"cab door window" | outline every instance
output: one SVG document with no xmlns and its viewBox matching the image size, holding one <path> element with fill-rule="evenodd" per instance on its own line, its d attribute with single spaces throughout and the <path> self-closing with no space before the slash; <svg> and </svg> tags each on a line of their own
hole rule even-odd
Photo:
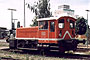
<svg viewBox="0 0 90 60">
<path fill-rule="evenodd" d="M 54 32 L 55 30 L 55 22 L 50 22 L 50 32 Z"/>
</svg>

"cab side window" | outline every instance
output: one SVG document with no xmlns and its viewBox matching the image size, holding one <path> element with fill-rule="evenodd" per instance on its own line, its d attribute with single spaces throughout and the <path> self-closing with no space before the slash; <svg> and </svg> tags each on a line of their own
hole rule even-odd
<svg viewBox="0 0 90 60">
<path fill-rule="evenodd" d="M 55 30 L 55 22 L 50 22 L 50 32 L 54 32 Z"/>
<path fill-rule="evenodd" d="M 60 28 L 64 28 L 64 19 L 60 19 L 58 22 L 58 27 Z"/>
<path fill-rule="evenodd" d="M 39 29 L 48 29 L 48 21 L 40 21 L 39 24 Z"/>
</svg>

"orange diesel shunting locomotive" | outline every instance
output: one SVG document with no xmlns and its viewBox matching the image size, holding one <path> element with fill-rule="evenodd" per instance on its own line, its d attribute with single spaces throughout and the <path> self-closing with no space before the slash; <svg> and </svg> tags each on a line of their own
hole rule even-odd
<svg viewBox="0 0 90 60">
<path fill-rule="evenodd" d="M 58 51 L 63 52 L 71 50 L 75 50 L 77 49 L 77 45 L 80 43 L 85 43 L 84 39 L 83 41 L 78 41 L 80 40 L 75 39 L 75 23 L 76 19 L 72 17 L 66 16 L 62 16 L 64 17 L 53 17 L 47 18 L 37 19 L 38 23 L 38 26 L 34 27 L 22 28 L 17 28 L 16 31 L 16 38 L 14 39 L 10 39 L 9 44 L 10 42 L 10 48 L 25 49 L 29 49 L 33 48 L 35 49 L 42 50 L 42 49 L 46 51 L 48 48 L 48 51 L 53 50 L 60 50 Z"/>
</svg>

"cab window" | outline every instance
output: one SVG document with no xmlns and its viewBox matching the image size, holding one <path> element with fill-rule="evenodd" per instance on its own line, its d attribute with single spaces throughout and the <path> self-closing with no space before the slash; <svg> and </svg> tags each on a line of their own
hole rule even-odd
<svg viewBox="0 0 90 60">
<path fill-rule="evenodd" d="M 54 32 L 55 30 L 55 22 L 50 22 L 50 32 Z"/>
<path fill-rule="evenodd" d="M 39 29 L 48 29 L 48 21 L 40 21 L 39 24 Z"/>
<path fill-rule="evenodd" d="M 60 28 L 64 28 L 64 19 L 60 19 L 58 22 L 58 27 Z"/>
<path fill-rule="evenodd" d="M 74 21 L 70 20 L 70 27 L 71 29 L 75 28 Z"/>
</svg>

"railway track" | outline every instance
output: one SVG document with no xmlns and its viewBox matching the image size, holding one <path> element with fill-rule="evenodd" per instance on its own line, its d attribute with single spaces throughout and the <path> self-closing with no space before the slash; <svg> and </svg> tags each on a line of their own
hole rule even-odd
<svg viewBox="0 0 90 60">
<path fill-rule="evenodd" d="M 1 57 L 0 60 L 19 60 L 21 59 L 17 59 L 9 58 Z"/>
<path fill-rule="evenodd" d="M 49 57 L 61 58 L 65 58 L 65 60 L 67 59 L 71 60 L 75 60 L 73 59 L 78 60 L 82 60 L 80 59 L 85 60 L 90 60 L 90 53 L 89 55 L 85 54 L 80 54 L 83 53 L 84 53 L 88 51 L 90 52 L 90 48 L 86 49 L 87 48 L 78 48 L 76 52 L 75 50 L 75 53 L 67 53 L 61 54 L 56 51 L 54 51 L 48 52 L 43 55 L 44 56 L 47 58 L 47 57 L 51 58 Z M 1 48 L 0 46 L 0 50 L 8 52 L 13 52 L 17 54 L 22 54 L 20 55 L 26 54 L 36 56 L 34 55 L 42 56 L 41 53 L 39 51 L 33 50 L 27 51 L 17 50 L 13 50 L 9 49 L 9 47 L 2 46 Z M 16 59 L 11 58 L 5 58 L 1 57 L 1 59 L 6 60 L 11 60 L 9 59 L 14 60 Z M 78 47 L 82 47 L 84 46 L 80 46 Z M 7 43 L 6 42 L 6 44 L 7 44 Z M 43 58 L 44 57 L 42 57 L 42 58 Z M 57 58 L 57 60 L 58 60 L 58 59 Z M 60 60 L 60 59 L 59 58 L 59 60 Z"/>
<path fill-rule="evenodd" d="M 55 57 L 56 59 L 56 57 L 68 59 L 72 60 L 73 59 L 82 60 L 80 59 L 85 60 L 90 60 L 90 55 L 84 54 L 80 54 L 80 52 L 81 52 L 90 51 L 90 49 L 86 49 L 88 50 L 79 48 L 78 47 L 77 51 L 74 52 L 78 52 L 78 54 L 72 53 L 65 53 L 61 54 L 56 51 L 52 51 L 48 52 L 47 50 L 47 53 L 44 53 L 43 56 L 48 57 Z M 5 49 L 1 49 L 4 51 L 12 52 L 22 54 L 27 54 L 35 56 L 34 55 L 42 56 L 42 55 L 39 51 L 35 50 L 28 50 L 30 51 L 26 50 L 28 51 L 17 50 Z M 84 50 L 85 50 L 86 51 L 84 51 Z"/>
<path fill-rule="evenodd" d="M 81 52 L 85 52 L 89 51 L 90 53 L 90 48 L 79 48 L 75 51 Z"/>
</svg>

